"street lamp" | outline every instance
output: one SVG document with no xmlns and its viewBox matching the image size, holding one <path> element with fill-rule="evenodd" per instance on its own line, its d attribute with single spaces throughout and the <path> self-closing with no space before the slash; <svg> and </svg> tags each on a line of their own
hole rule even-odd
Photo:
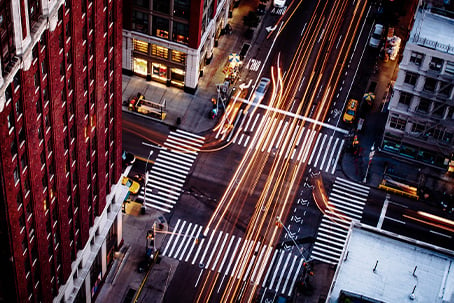
<svg viewBox="0 0 454 303">
<path fill-rule="evenodd" d="M 142 212 L 145 212 L 145 206 L 147 190 L 148 177 L 148 173 L 147 169 L 148 163 L 150 158 L 153 153 L 153 150 L 150 150 L 149 154 L 146 161 L 145 172 L 145 182 L 144 197 L 142 207 Z"/>
<path fill-rule="evenodd" d="M 278 225 L 278 226 L 282 226 L 287 234 L 288 234 L 290 238 L 293 242 L 295 246 L 296 247 L 297 247 L 300 254 L 303 259 L 304 262 L 308 262 L 307 261 L 303 254 L 299 248 L 299 246 L 290 232 L 285 225 L 284 225 L 279 216 L 276 217 L 276 218 Z"/>
<path fill-rule="evenodd" d="M 375 152 L 375 148 L 374 146 L 375 142 L 374 142 L 370 149 L 369 155 L 369 159 L 368 164 L 365 175 L 363 181 L 363 183 L 366 183 L 368 174 L 372 160 L 374 156 Z"/>
</svg>

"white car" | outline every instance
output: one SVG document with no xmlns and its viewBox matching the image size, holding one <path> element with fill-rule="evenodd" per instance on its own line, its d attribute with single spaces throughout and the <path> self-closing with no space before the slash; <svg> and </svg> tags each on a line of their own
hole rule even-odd
<svg viewBox="0 0 454 303">
<path fill-rule="evenodd" d="M 380 44 L 382 38 L 383 30 L 383 25 L 379 24 L 375 24 L 374 31 L 371 37 L 368 45 L 374 48 L 378 48 Z"/>
<path fill-rule="evenodd" d="M 270 85 L 271 81 L 269 78 L 263 77 L 262 77 L 259 82 L 255 91 L 254 94 L 253 104 L 256 104 L 260 102 L 263 98 Z"/>
<path fill-rule="evenodd" d="M 286 2 L 285 0 L 273 0 L 273 6 L 279 8 L 281 8 L 285 6 Z"/>
</svg>

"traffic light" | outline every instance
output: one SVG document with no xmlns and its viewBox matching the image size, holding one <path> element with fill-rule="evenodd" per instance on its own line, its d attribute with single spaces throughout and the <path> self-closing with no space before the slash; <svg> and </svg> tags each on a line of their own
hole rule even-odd
<svg viewBox="0 0 454 303">
<path fill-rule="evenodd" d="M 358 144 L 359 144 L 358 136 L 356 134 L 353 139 L 352 145 L 354 146 Z"/>
</svg>

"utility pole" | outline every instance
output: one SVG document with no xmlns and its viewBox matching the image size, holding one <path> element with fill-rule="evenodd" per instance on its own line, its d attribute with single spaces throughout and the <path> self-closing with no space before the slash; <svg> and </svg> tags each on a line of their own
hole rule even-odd
<svg viewBox="0 0 454 303">
<path fill-rule="evenodd" d="M 369 159 L 368 164 L 365 175 L 363 181 L 363 183 L 366 183 L 368 174 L 372 160 L 374 156 L 375 152 L 375 148 L 374 146 L 375 142 L 374 142 L 370 149 L 369 155 Z"/>
<path fill-rule="evenodd" d="M 146 207 L 147 206 L 145 206 L 147 190 L 148 177 L 148 173 L 147 169 L 148 163 L 150 158 L 153 153 L 153 150 L 150 150 L 149 154 L 147 158 L 145 169 L 145 183 L 144 196 L 143 203 L 141 209 L 141 210 L 144 215 Z"/>
</svg>

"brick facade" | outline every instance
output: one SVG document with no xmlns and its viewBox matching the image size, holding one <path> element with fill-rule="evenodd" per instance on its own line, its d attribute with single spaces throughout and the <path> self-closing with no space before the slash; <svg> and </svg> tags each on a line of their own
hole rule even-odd
<svg viewBox="0 0 454 303">
<path fill-rule="evenodd" d="M 2 249 L 0 253 L 1 265 L 5 265 L 7 269 L 0 279 L 0 301 L 13 302 L 51 302 L 74 271 L 72 265 L 78 257 L 78 252 L 87 245 L 96 219 L 102 214 L 106 206 L 107 196 L 120 176 L 121 168 L 121 85 L 122 1 L 108 0 L 34 1 L 8 0 L 0 2 L 0 10 L 7 11 L 12 7 L 19 8 L 20 16 L 10 13 L 5 15 L 3 22 L 10 22 L 17 28 L 25 28 L 20 35 L 0 25 L 1 43 L 7 43 L 12 54 L 2 55 L 0 102 L 0 180 L 2 184 L 0 196 L 0 238 Z M 10 35 L 9 39 L 4 39 L 4 35 Z"/>
</svg>

